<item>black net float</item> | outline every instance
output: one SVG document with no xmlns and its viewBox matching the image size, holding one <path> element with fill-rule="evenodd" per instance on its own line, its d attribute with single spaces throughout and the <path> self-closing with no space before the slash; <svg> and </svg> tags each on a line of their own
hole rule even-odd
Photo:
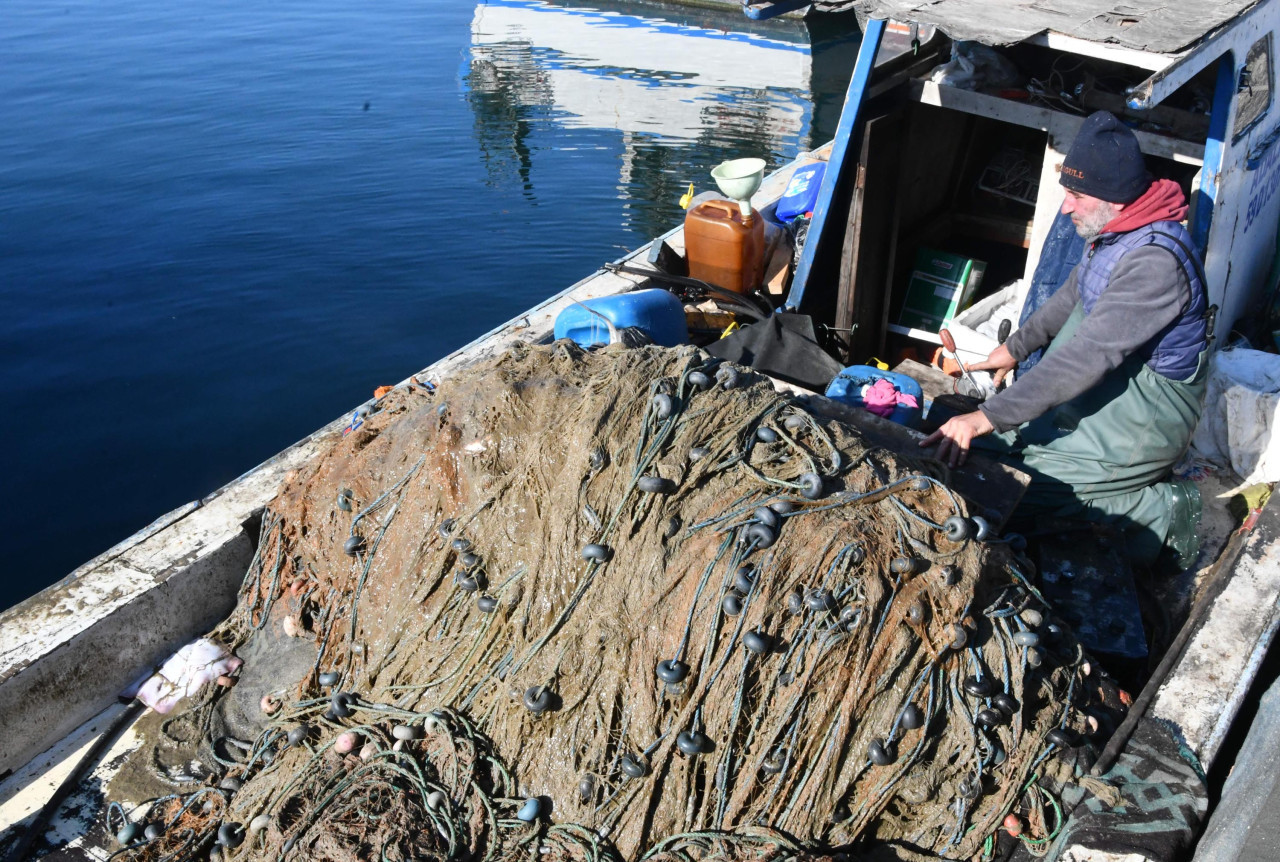
<svg viewBox="0 0 1280 862">
<path fill-rule="evenodd" d="M 538 715 L 547 711 L 552 707 L 552 693 L 544 686 L 533 686 L 526 690 L 523 699 L 524 706 L 531 712 Z"/>
<path fill-rule="evenodd" d="M 984 708 L 978 712 L 975 718 L 976 723 L 988 730 L 993 729 L 1003 723 L 1005 717 L 1000 711 L 990 708 Z"/>
<path fill-rule="evenodd" d="M 704 734 L 698 731 L 683 731 L 677 737 L 676 744 L 681 753 L 687 756 L 698 756 L 711 750 L 711 744 L 709 738 Z"/>
<path fill-rule="evenodd" d="M 625 775 L 630 778 L 641 778 L 648 774 L 648 768 L 642 757 L 629 753 L 622 756 L 620 760 L 620 768 Z"/>
<path fill-rule="evenodd" d="M 225 822 L 218 828 L 216 841 L 218 845 L 228 848 L 234 848 L 238 846 L 243 842 L 244 836 L 244 830 L 240 823 L 232 822 Z"/>
<path fill-rule="evenodd" d="M 670 494 L 676 490 L 676 485 L 674 481 L 663 477 L 655 476 L 642 476 L 637 480 L 636 485 L 638 489 L 645 493 L 664 494 Z"/>
<path fill-rule="evenodd" d="M 777 541 L 777 534 L 775 530 L 762 523 L 757 522 L 748 525 L 744 532 L 746 539 L 753 542 L 758 549 L 769 548 Z"/>
<path fill-rule="evenodd" d="M 897 758 L 896 745 L 891 741 L 887 740 L 883 741 L 876 739 L 871 742 L 868 748 L 868 756 L 872 763 L 878 766 L 886 766 L 892 764 Z"/>
<path fill-rule="evenodd" d="M 998 692 L 992 698 L 992 702 L 994 706 L 1006 715 L 1011 716 L 1018 711 L 1019 705 L 1017 701 L 1012 696 L 1005 692 Z"/>
<path fill-rule="evenodd" d="M 584 546 L 581 553 L 584 560 L 593 560 L 603 562 L 609 560 L 612 555 L 612 551 L 607 545 L 591 543 Z"/>
<path fill-rule="evenodd" d="M 762 506 L 756 508 L 753 512 L 753 516 L 757 521 L 770 527 L 776 529 L 780 523 L 780 519 L 777 513 L 771 508 L 767 506 Z"/>
<path fill-rule="evenodd" d="M 900 723 L 903 728 L 909 730 L 917 729 L 923 726 L 924 722 L 924 715 L 920 707 L 915 704 L 908 704 L 903 710 L 900 716 Z"/>
<path fill-rule="evenodd" d="M 772 647 L 773 643 L 771 636 L 758 630 L 750 630 L 743 635 L 743 642 L 745 647 L 752 652 L 759 655 L 768 653 Z"/>
<path fill-rule="evenodd" d="M 995 690 L 995 684 L 988 678 L 974 675 L 966 677 L 962 684 L 964 691 L 969 694 L 976 697 L 986 697 L 992 694 Z"/>
<path fill-rule="evenodd" d="M 656 672 L 658 677 L 665 683 L 674 684 L 681 682 L 688 676 L 689 670 L 689 666 L 685 663 L 678 660 L 673 659 L 662 661 L 658 663 Z"/>
</svg>

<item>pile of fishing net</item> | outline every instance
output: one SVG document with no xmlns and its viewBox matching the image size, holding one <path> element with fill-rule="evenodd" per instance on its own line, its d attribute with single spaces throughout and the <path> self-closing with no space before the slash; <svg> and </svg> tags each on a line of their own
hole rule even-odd
<svg viewBox="0 0 1280 862">
<path fill-rule="evenodd" d="M 1062 818 L 1035 780 L 1082 732 L 1083 658 L 1071 635 L 1047 618 L 1021 559 L 920 462 L 867 446 L 853 429 L 807 412 L 760 376 L 689 349 L 611 347 L 594 353 L 562 342 L 512 350 L 431 387 L 397 388 L 341 442 L 292 479 L 264 516 L 260 542 L 233 615 L 211 636 L 247 660 L 239 686 L 211 690 L 153 728 L 136 766 L 169 784 L 169 792 L 132 812 L 113 804 L 106 826 L 125 835 L 128 857 L 344 860 L 813 858 L 838 851 L 850 858 L 973 857 L 1012 812 L 1027 846 L 1043 848 Z"/>
</svg>

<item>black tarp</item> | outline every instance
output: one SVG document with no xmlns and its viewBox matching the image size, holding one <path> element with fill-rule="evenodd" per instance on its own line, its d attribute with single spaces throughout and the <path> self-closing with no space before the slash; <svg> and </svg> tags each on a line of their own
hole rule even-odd
<svg viewBox="0 0 1280 862">
<path fill-rule="evenodd" d="M 818 392 L 824 392 L 828 384 L 844 367 L 823 349 L 817 339 L 812 319 L 805 314 L 781 313 L 740 329 L 705 348 L 711 355 L 749 367 L 775 378 Z"/>
</svg>

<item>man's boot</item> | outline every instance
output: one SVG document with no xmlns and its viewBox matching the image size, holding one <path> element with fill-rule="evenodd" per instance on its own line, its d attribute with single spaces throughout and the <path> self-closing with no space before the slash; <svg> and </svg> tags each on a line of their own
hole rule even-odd
<svg viewBox="0 0 1280 862">
<path fill-rule="evenodd" d="M 1202 499 L 1196 484 L 1189 479 L 1170 482 L 1171 494 L 1171 513 L 1170 522 L 1164 545 L 1173 561 L 1179 570 L 1186 570 L 1196 563 L 1200 549 L 1200 541 L 1197 531 L 1202 516 Z"/>
</svg>

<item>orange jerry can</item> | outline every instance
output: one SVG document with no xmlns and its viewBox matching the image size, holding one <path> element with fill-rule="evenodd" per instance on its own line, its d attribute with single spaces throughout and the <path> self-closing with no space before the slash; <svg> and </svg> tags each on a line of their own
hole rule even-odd
<svg viewBox="0 0 1280 862">
<path fill-rule="evenodd" d="M 763 218 L 757 212 L 744 217 L 737 202 L 710 199 L 690 208 L 686 215 L 684 233 L 689 276 L 738 293 L 747 293 L 761 286 L 765 261 L 765 234 Z"/>
</svg>

